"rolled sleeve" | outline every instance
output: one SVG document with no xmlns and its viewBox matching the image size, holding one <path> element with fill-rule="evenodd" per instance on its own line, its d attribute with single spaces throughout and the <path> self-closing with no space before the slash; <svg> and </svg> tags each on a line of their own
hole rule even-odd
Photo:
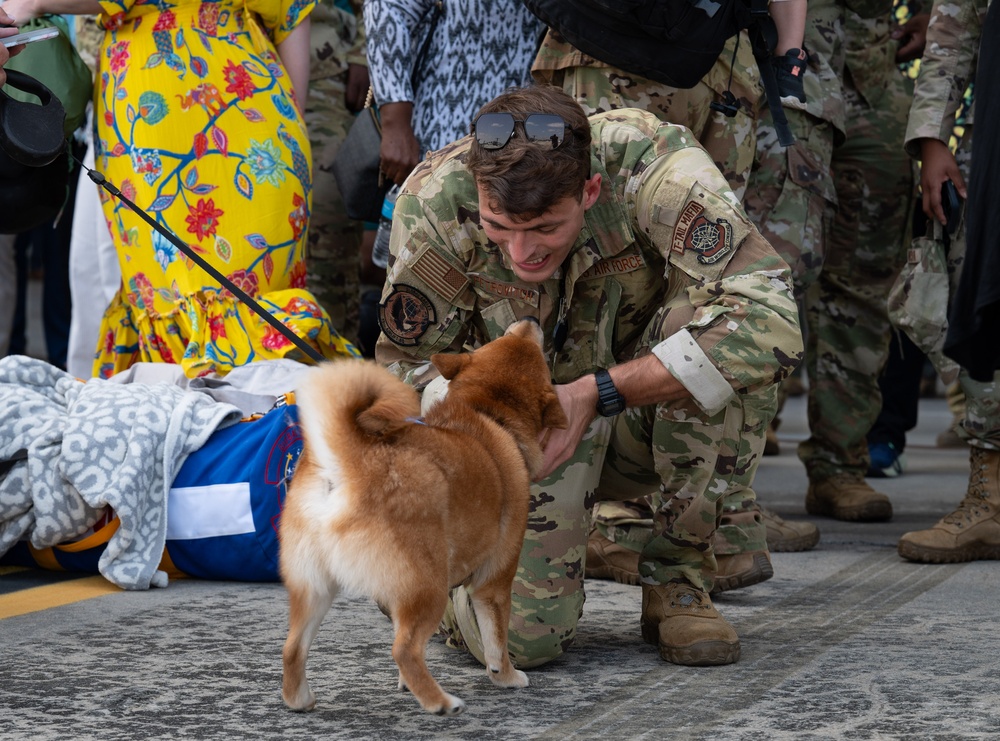
<svg viewBox="0 0 1000 741">
<path fill-rule="evenodd" d="M 672 375 L 690 392 L 699 406 L 709 414 L 713 414 L 722 409 L 735 393 L 732 387 L 723 375 L 715 366 L 688 330 L 682 329 L 653 347 L 652 352 Z"/>
</svg>

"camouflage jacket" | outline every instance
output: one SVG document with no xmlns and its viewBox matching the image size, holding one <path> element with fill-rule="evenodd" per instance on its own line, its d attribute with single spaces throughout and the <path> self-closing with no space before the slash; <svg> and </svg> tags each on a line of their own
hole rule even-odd
<svg viewBox="0 0 1000 741">
<path fill-rule="evenodd" d="M 933 138 L 948 144 L 955 122 L 955 115 L 961 105 L 966 87 L 975 70 L 981 31 L 989 4 L 988 0 L 936 0 L 932 8 L 925 48 L 911 106 L 905 138 L 906 151 L 913 157 L 920 157 L 919 139 Z M 966 124 L 973 124 L 973 112 L 971 107 L 966 116 Z"/>
<path fill-rule="evenodd" d="M 431 155 L 412 172 L 396 202 L 391 241 L 391 258 L 379 316 L 383 332 L 375 352 L 379 362 L 420 389 L 438 374 L 428 362 L 433 353 L 458 351 L 497 338 L 515 319 L 537 317 L 546 333 L 546 351 L 556 383 L 566 383 L 594 370 L 631 359 L 648 325 L 659 316 L 667 330 L 651 341 L 652 351 L 708 412 L 718 409 L 736 392 L 777 382 L 796 366 L 802 345 L 788 267 L 752 225 L 715 165 L 686 128 L 660 122 L 654 115 L 637 109 L 624 109 L 592 116 L 592 172 L 602 175 L 602 190 L 596 203 L 585 214 L 585 225 L 559 272 L 543 284 L 522 283 L 509 268 L 499 247 L 481 229 L 476 186 L 464 163 L 472 138 L 467 137 Z M 560 317 L 567 328 L 564 345 L 557 351 L 552 338 Z"/>
<path fill-rule="evenodd" d="M 349 3 L 344 0 L 319 0 L 311 15 L 310 38 L 310 84 L 333 79 L 347 72 L 349 64 L 367 66 L 365 30 L 361 14 L 361 4 L 359 0 L 353 0 Z"/>
<path fill-rule="evenodd" d="M 882 97 L 889 91 L 898 90 L 898 77 L 902 74 L 894 59 L 899 43 L 891 38 L 891 31 L 896 25 L 892 0 L 848 0 L 844 23 L 845 39 L 845 79 L 849 79 L 855 89 L 872 109 L 882 108 Z"/>
<path fill-rule="evenodd" d="M 731 87 L 738 98 L 754 100 L 761 95 L 760 76 L 748 37 L 745 31 L 740 34 L 738 47 L 736 37 L 729 39 L 715 64 L 702 79 L 703 83 L 720 95 Z M 577 67 L 598 68 L 610 68 L 610 65 L 582 52 L 568 42 L 556 31 L 550 28 L 546 32 L 532 66 L 532 70 L 557 70 Z"/>
</svg>

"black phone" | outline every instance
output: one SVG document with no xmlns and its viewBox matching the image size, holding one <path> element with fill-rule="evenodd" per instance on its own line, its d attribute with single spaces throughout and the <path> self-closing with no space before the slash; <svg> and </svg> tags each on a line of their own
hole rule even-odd
<svg viewBox="0 0 1000 741">
<path fill-rule="evenodd" d="M 942 202 L 942 206 L 946 218 L 945 229 L 949 235 L 953 235 L 958 227 L 960 216 L 960 199 L 955 186 L 951 180 L 948 180 L 943 183 L 941 192 Z"/>
</svg>

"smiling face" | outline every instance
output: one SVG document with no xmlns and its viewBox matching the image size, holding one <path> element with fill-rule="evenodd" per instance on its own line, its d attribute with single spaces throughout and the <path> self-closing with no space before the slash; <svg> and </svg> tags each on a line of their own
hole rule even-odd
<svg viewBox="0 0 1000 741">
<path fill-rule="evenodd" d="M 569 254 L 583 227 L 585 212 L 596 202 L 600 192 L 601 175 L 595 174 L 585 182 L 583 193 L 579 199 L 568 197 L 558 201 L 538 217 L 525 221 L 514 220 L 508 214 L 494 210 L 482 188 L 478 187 L 481 225 L 488 238 L 497 244 L 506 256 L 513 271 L 523 281 L 536 284 L 551 278 Z"/>
</svg>

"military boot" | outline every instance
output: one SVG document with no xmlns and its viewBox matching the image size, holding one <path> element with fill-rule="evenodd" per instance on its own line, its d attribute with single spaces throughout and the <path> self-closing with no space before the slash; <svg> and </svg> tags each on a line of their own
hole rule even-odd
<svg viewBox="0 0 1000 741">
<path fill-rule="evenodd" d="M 817 544 L 820 538 L 820 533 L 817 527 L 809 522 L 794 522 L 786 521 L 774 512 L 761 506 L 760 511 L 766 530 L 766 539 L 769 552 L 796 552 L 810 550 Z"/>
<path fill-rule="evenodd" d="M 970 450 L 970 479 L 966 495 L 956 510 L 950 513 L 929 529 L 905 533 L 898 542 L 898 552 L 903 558 L 923 563 L 951 563 L 975 560 L 1000 559 L 1000 452 L 973 447 Z"/>
<path fill-rule="evenodd" d="M 613 580 L 621 584 L 637 586 L 640 582 L 638 569 L 640 554 L 611 541 L 594 529 L 588 539 L 585 575 L 587 579 Z M 717 571 L 714 575 L 712 594 L 750 586 L 773 577 L 773 568 L 767 551 L 754 552 L 717 556 Z"/>
<path fill-rule="evenodd" d="M 613 580 L 619 583 L 635 586 L 639 584 L 638 566 L 640 554 L 623 546 L 619 545 L 605 537 L 595 528 L 591 532 L 588 538 L 585 572 L 585 578 Z"/>
<path fill-rule="evenodd" d="M 642 608 L 641 627 L 643 640 L 658 647 L 661 658 L 671 663 L 692 666 L 724 665 L 737 662 L 740 655 L 740 643 L 737 633 L 718 612 L 707 593 L 686 582 L 672 582 L 664 585 L 642 585 Z"/>
<path fill-rule="evenodd" d="M 769 554 L 766 550 L 725 555 L 717 555 L 717 570 L 714 576 L 714 584 L 710 594 L 716 594 L 726 591 L 743 588 L 765 581 L 773 576 L 774 572 Z"/>
<path fill-rule="evenodd" d="M 831 477 L 817 481 L 810 481 L 806 497 L 806 509 L 809 514 L 847 521 L 873 522 L 890 520 L 892 516 L 892 506 L 887 496 L 878 492 L 868 485 L 860 474 L 841 472 Z"/>
</svg>

